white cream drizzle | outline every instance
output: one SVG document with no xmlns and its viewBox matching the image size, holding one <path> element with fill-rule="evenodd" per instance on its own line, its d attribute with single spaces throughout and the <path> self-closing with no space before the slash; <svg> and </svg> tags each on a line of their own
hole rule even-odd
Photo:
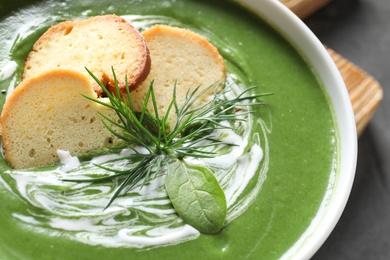
<svg viewBox="0 0 390 260">
<path fill-rule="evenodd" d="M 0 80 L 5 80 L 12 76 L 15 72 L 17 68 L 17 63 L 14 61 L 9 61 L 3 68 L 2 72 L 0 74 Z"/>
<path fill-rule="evenodd" d="M 61 163 L 63 166 L 59 169 L 62 171 L 66 172 L 70 170 L 74 169 L 80 166 L 80 162 L 78 157 L 76 156 L 71 156 L 69 151 L 59 150 L 57 150 L 57 154 Z"/>
<path fill-rule="evenodd" d="M 98 162 L 102 163 L 125 154 L 129 154 L 132 150 L 126 150 L 119 154 L 95 157 L 89 164 L 81 164 L 67 152 L 59 151 L 63 164 L 52 170 L 38 172 L 24 171 L 13 171 L 5 172 L 16 182 L 16 187 L 12 191 L 38 209 L 44 209 L 46 215 L 33 210 L 30 216 L 16 211 L 14 217 L 39 232 L 45 232 L 53 236 L 61 232 L 70 238 L 90 245 L 102 245 L 108 247 L 131 247 L 140 248 L 178 243 L 197 238 L 200 234 L 197 230 L 183 223 L 172 208 L 164 187 L 164 175 L 159 176 L 144 186 L 140 183 L 130 192 L 117 198 L 109 208 L 102 212 L 115 190 L 116 184 L 110 183 L 98 184 L 66 182 L 60 180 L 65 177 L 70 178 L 89 173 L 91 169 L 98 171 L 91 165 Z M 190 163 L 200 163 L 213 169 L 225 192 L 228 205 L 228 215 L 227 222 L 231 221 L 242 213 L 248 207 L 258 194 L 265 174 L 259 175 L 258 169 L 264 159 L 263 149 L 257 143 L 253 144 L 248 148 L 248 141 L 251 134 L 251 127 L 244 125 L 245 133 L 240 136 L 230 130 L 223 133 L 227 141 L 236 144 L 229 153 L 220 155 L 212 159 L 191 159 Z M 252 190 L 247 190 L 248 182 L 257 177 L 259 185 Z M 222 132 L 215 132 L 216 137 Z"/>
<path fill-rule="evenodd" d="M 164 187 L 164 176 L 159 176 L 144 186 L 139 182 L 131 192 L 117 198 L 109 208 L 102 210 L 108 203 L 118 184 L 114 182 L 97 184 L 68 182 L 61 181 L 61 179 L 83 177 L 87 174 L 94 175 L 100 175 L 109 174 L 93 164 L 101 164 L 130 154 L 132 150 L 124 150 L 119 154 L 114 154 L 95 157 L 89 163 L 80 163 L 79 159 L 60 149 L 58 152 L 62 165 L 54 168 L 40 171 L 6 171 L 7 178 L 0 177 L 0 181 L 9 190 L 31 206 L 28 211 L 18 212 L 12 212 L 13 216 L 26 226 L 38 232 L 54 236 L 66 236 L 81 243 L 111 247 L 129 247 L 142 248 L 175 244 L 197 238 L 200 234 L 197 230 L 183 223 L 172 208 Z M 240 215 L 254 200 L 259 193 L 268 168 L 268 155 L 267 130 L 262 120 L 254 123 L 260 125 L 263 130 L 261 138 L 258 134 L 253 135 L 252 129 L 253 118 L 248 118 L 241 127 L 244 131 L 239 135 L 230 130 L 223 132 L 225 141 L 235 144 L 229 153 L 218 156 L 212 159 L 187 159 L 190 161 L 208 166 L 214 170 L 216 176 L 225 192 L 228 205 L 227 224 Z M 144 28 L 160 22 L 164 23 L 170 18 L 161 16 L 124 16 L 138 29 Z M 31 18 L 31 23 L 20 28 L 19 35 L 26 35 L 35 29 L 33 25 L 43 23 L 43 17 Z M 9 60 L 2 72 L 2 79 L 9 78 L 15 73 L 17 66 L 15 62 Z M 256 186 L 248 189 L 248 183 L 256 177 Z M 12 82 L 8 90 L 8 95 L 12 92 L 15 82 Z M 227 79 L 228 85 L 233 83 L 232 77 Z M 234 90 L 239 91 L 242 87 L 235 85 Z M 222 132 L 216 131 L 215 136 L 221 136 Z M 170 24 L 175 25 L 174 20 L 169 20 Z"/>
<path fill-rule="evenodd" d="M 172 230 L 168 230 L 160 228 L 151 230 L 147 232 L 147 236 L 132 236 L 128 234 L 129 229 L 123 229 L 118 232 L 118 237 L 127 242 L 136 245 L 136 247 L 155 246 L 171 243 L 171 241 L 176 241 L 181 240 L 182 237 L 195 237 L 199 236 L 199 231 L 188 225 L 184 225 L 180 227 Z"/>
</svg>

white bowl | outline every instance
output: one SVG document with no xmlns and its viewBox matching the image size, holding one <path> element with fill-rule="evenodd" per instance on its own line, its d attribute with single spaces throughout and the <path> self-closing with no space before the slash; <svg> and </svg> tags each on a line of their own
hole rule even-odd
<svg viewBox="0 0 390 260">
<path fill-rule="evenodd" d="M 291 11 L 279 2 L 275 0 L 235 0 L 252 10 L 269 23 L 293 44 L 311 66 L 324 86 L 330 99 L 334 112 L 339 132 L 338 134 L 340 142 L 340 162 L 339 171 L 329 188 L 326 194 L 320 209 L 308 228 L 305 233 L 301 235 L 300 239 L 284 254 L 283 258 L 288 259 L 308 259 L 317 251 L 329 235 L 339 219 L 346 204 L 352 185 L 356 165 L 357 149 L 357 142 L 356 129 L 353 112 L 349 97 L 346 88 L 337 68 L 326 50 L 321 43 L 299 18 L 294 15 Z"/>
<path fill-rule="evenodd" d="M 347 90 L 339 71 L 324 46 L 303 22 L 291 11 L 277 0 L 238 0 L 242 5 L 253 11 L 274 27 L 277 30 L 297 49 L 312 67 L 324 86 L 330 99 L 335 114 L 336 122 L 339 131 L 340 147 L 340 167 L 332 186 L 332 189 L 328 191 L 326 199 L 323 202 L 321 208 L 307 230 L 295 244 L 283 257 L 286 259 L 310 259 L 325 241 L 334 228 L 340 217 L 346 205 L 351 189 L 354 178 L 356 168 L 357 152 L 357 133 L 353 110 Z"/>
</svg>

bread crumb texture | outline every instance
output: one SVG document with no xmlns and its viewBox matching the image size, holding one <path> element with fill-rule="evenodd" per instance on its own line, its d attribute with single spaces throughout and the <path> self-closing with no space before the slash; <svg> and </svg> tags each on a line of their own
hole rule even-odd
<svg viewBox="0 0 390 260">
<path fill-rule="evenodd" d="M 175 84 L 177 89 L 176 96 L 176 100 L 179 106 L 184 102 L 188 90 L 194 90 L 197 86 L 201 85 L 198 93 L 211 85 L 215 84 L 216 87 L 224 82 L 226 74 L 225 62 L 215 46 L 210 43 L 206 38 L 196 33 L 186 29 L 162 25 L 155 25 L 142 33 L 149 49 L 152 62 L 150 73 L 144 82 L 131 93 L 134 103 L 135 110 L 141 110 L 142 101 L 144 101 L 150 84 L 153 81 L 154 90 L 158 106 L 159 115 L 165 115 L 173 95 L 173 88 Z M 196 106 L 208 100 L 214 93 L 215 88 L 212 87 L 193 105 Z M 177 120 L 174 110 L 172 110 L 169 116 L 169 124 L 172 129 Z M 153 102 L 149 102 L 148 107 L 150 111 L 154 112 Z"/>
<path fill-rule="evenodd" d="M 73 70 L 81 73 L 87 75 L 86 67 L 102 82 L 111 90 L 115 88 L 114 79 L 112 75 L 112 68 L 115 69 L 121 90 L 125 91 L 125 77 L 127 76 L 129 85 L 131 89 L 135 88 L 137 84 L 143 81 L 149 73 L 150 65 L 150 57 L 148 49 L 144 40 L 140 32 L 124 19 L 115 15 L 106 15 L 102 16 L 96 16 L 86 20 L 76 21 L 68 21 L 60 23 L 50 28 L 37 40 L 28 56 L 27 56 L 22 78 L 27 79 L 41 74 L 54 69 Z M 103 91 L 91 77 L 90 81 L 96 92 L 100 95 Z"/>
<path fill-rule="evenodd" d="M 53 164 L 58 161 L 57 149 L 68 150 L 73 155 L 79 155 L 90 151 L 101 150 L 108 147 L 118 145 L 119 140 L 108 131 L 103 124 L 100 112 L 112 118 L 118 118 L 113 110 L 90 100 L 81 95 L 97 98 L 97 94 L 93 90 L 89 80 L 86 76 L 78 72 L 63 70 L 55 70 L 44 73 L 39 76 L 23 81 L 15 90 L 7 101 L 3 109 L 1 118 L 2 138 L 6 159 L 13 168 L 27 168 Z"/>
<path fill-rule="evenodd" d="M 96 90 L 96 82 L 85 72 L 85 67 L 89 68 L 99 80 L 111 87 L 115 86 L 111 68 L 113 65 L 120 87 L 125 85 L 126 75 L 132 87 L 131 94 L 136 112 L 140 111 L 150 84 L 153 79 L 159 115 L 164 115 L 172 99 L 173 85 L 177 86 L 176 98 L 179 106 L 185 101 L 187 92 L 201 85 L 200 91 L 213 84 L 223 83 L 226 75 L 224 60 L 213 45 L 202 36 L 185 29 L 161 25 L 157 25 L 145 31 L 142 37 L 130 24 L 116 16 L 111 15 L 91 18 L 85 21 L 73 22 L 64 22 L 52 27 L 35 43 L 33 51 L 27 57 L 22 82 L 9 97 L 4 106 L 0 121 L 5 158 L 13 168 L 28 168 L 48 165 L 58 162 L 57 149 L 66 150 L 73 155 L 80 155 L 88 152 L 101 150 L 114 146 L 118 146 L 121 141 L 105 128 L 100 113 L 120 122 L 114 110 L 83 97 L 98 98 L 103 102 L 109 102 L 107 98 L 102 98 Z M 194 106 L 209 99 L 215 92 L 212 87 Z M 176 113 L 172 110 L 169 116 L 169 124 L 172 128 L 176 121 Z M 148 109 L 154 113 L 154 106 L 149 102 Z M 119 132 L 118 128 L 111 126 Z"/>
</svg>

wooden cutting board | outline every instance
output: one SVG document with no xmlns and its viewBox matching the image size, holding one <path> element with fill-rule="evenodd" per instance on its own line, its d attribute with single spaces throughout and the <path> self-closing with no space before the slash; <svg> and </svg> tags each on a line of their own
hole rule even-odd
<svg viewBox="0 0 390 260">
<path fill-rule="evenodd" d="M 360 68 L 331 49 L 327 47 L 329 53 L 340 71 L 348 90 L 355 115 L 355 120 L 356 122 L 358 135 L 360 136 L 372 118 L 383 97 L 383 91 L 381 85 L 371 76 Z M 330 2 L 332 0 L 279 0 L 284 4 L 299 17 L 303 19 L 307 17 Z"/>
</svg>

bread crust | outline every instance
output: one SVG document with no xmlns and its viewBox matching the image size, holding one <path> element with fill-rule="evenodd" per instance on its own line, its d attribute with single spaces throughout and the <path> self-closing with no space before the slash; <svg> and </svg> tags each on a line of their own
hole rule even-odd
<svg viewBox="0 0 390 260">
<path fill-rule="evenodd" d="M 167 37 L 174 38 L 171 40 L 178 40 L 183 39 L 194 42 L 194 43 L 199 45 L 203 47 L 214 60 L 216 66 L 218 66 L 222 73 L 222 78 L 226 77 L 226 68 L 224 60 L 215 46 L 203 36 L 190 30 L 182 28 L 177 27 L 158 24 L 144 31 L 142 35 L 147 43 L 148 41 L 149 43 L 158 37 Z M 190 54 L 191 49 L 187 49 Z M 184 49 L 188 46 L 183 46 Z"/>
<path fill-rule="evenodd" d="M 136 88 L 140 82 L 144 81 L 150 70 L 151 62 L 148 48 L 141 34 L 129 23 L 124 19 L 116 15 L 106 15 L 102 16 L 96 16 L 86 20 L 76 21 L 66 21 L 53 26 L 46 31 L 35 43 L 32 50 L 27 56 L 22 77 L 23 80 L 36 76 L 46 71 L 57 69 L 74 70 L 88 76 L 86 69 L 87 67 L 110 91 L 114 91 L 115 87 L 115 82 L 112 73 L 112 68 L 114 68 L 117 78 L 119 87 L 122 92 L 125 92 L 126 80 L 126 76 L 130 90 Z M 103 93 L 100 87 L 91 77 L 91 83 L 96 93 L 100 96 Z"/>
<path fill-rule="evenodd" d="M 199 93 L 204 89 L 212 85 L 216 86 L 211 88 L 193 105 L 196 106 L 208 100 L 214 94 L 215 88 L 219 85 L 223 85 L 226 75 L 226 68 L 224 60 L 216 47 L 212 44 L 203 36 L 187 29 L 163 25 L 155 25 L 142 33 L 150 51 L 152 63 L 151 69 L 149 74 L 145 81 L 141 83 L 139 87 L 131 92 L 135 110 L 141 110 L 143 102 L 150 84 L 153 80 L 154 91 L 159 107 L 159 116 L 165 115 L 172 98 L 174 85 L 176 85 L 176 101 L 179 106 L 184 102 L 186 94 L 188 90 L 193 90 L 200 85 Z M 168 119 L 171 130 L 177 120 L 175 112 L 172 109 Z M 154 108 L 150 101 L 147 108 L 153 112 Z"/>
<path fill-rule="evenodd" d="M 88 99 L 81 95 L 98 98 L 90 84 L 88 77 L 78 72 L 66 70 L 53 70 L 25 80 L 12 92 L 4 106 L 0 120 L 2 142 L 6 161 L 14 168 L 28 168 L 48 165 L 58 162 L 57 149 L 66 150 L 73 155 L 80 155 L 94 151 L 101 151 L 118 144 L 119 140 L 108 131 L 102 122 L 102 118 L 99 112 L 115 120 L 117 116 L 113 110 Z M 100 98 L 101 102 L 108 102 L 106 98 Z"/>
<path fill-rule="evenodd" d="M 24 79 L 11 95 L 5 104 L 0 120 L 0 127 L 6 160 L 14 168 L 28 168 L 52 164 L 58 161 L 57 149 L 68 150 L 73 155 L 79 155 L 91 151 L 103 150 L 108 147 L 106 140 L 111 140 L 110 145 L 116 146 L 120 140 L 111 134 L 102 123 L 99 112 L 104 114 L 110 118 L 117 118 L 114 110 L 101 105 L 82 97 L 83 94 L 97 99 L 99 93 L 93 90 L 93 82 L 90 77 L 77 70 L 66 70 L 53 68 L 32 75 L 24 74 Z M 150 55 L 147 46 L 140 58 L 144 60 L 147 55 L 149 62 L 142 62 L 141 71 L 150 70 L 149 76 L 142 72 L 136 79 L 132 78 L 135 85 L 142 81 L 139 86 L 131 92 L 135 109 L 140 110 L 151 81 L 155 81 L 154 88 L 159 108 L 159 116 L 164 115 L 172 99 L 173 85 L 177 85 L 176 100 L 180 107 L 188 91 L 200 85 L 200 91 L 208 86 L 222 84 L 226 76 L 226 69 L 224 61 L 217 49 L 207 39 L 200 35 L 185 29 L 161 25 L 157 25 L 147 30 L 143 34 L 151 50 Z M 73 31 L 79 25 L 72 22 L 65 22 L 49 29 L 33 47 L 39 51 L 31 52 L 25 66 L 33 65 L 34 55 L 40 55 L 39 50 L 45 49 L 53 40 L 52 34 Z M 112 80 L 105 70 L 100 75 L 102 82 L 110 86 Z M 198 101 L 195 105 L 206 100 L 213 94 L 215 89 L 211 88 Z M 170 112 L 168 124 L 172 127 L 176 121 L 174 110 Z M 148 104 L 148 109 L 153 112 L 154 108 L 152 104 Z M 119 81 L 121 73 L 114 68 Z M 119 22 L 116 18 L 105 17 L 104 19 L 114 19 Z M 89 22 L 95 24 L 91 18 Z M 99 21 L 104 18 L 98 17 Z M 119 86 L 124 83 L 120 81 Z"/>
</svg>

